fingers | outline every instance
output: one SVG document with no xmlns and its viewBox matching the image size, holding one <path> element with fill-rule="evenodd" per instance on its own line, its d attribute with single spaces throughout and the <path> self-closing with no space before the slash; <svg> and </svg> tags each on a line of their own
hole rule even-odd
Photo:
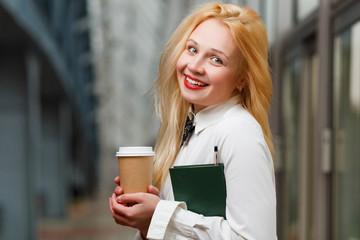
<svg viewBox="0 0 360 240">
<path fill-rule="evenodd" d="M 125 225 L 123 224 L 122 223 L 122 222 L 120 218 L 120 216 L 119 216 L 115 213 L 113 209 L 112 198 L 109 198 L 109 205 L 110 211 L 112 215 L 112 216 L 117 224 L 118 224 Z"/>
<path fill-rule="evenodd" d="M 148 192 L 158 196 L 160 197 L 159 190 L 159 189 L 152 185 L 149 185 L 148 190 Z"/>
<path fill-rule="evenodd" d="M 114 192 L 109 200 L 110 210 L 115 221 L 117 223 L 121 225 L 133 227 L 139 229 L 141 232 L 146 233 L 157 204 L 160 200 L 160 198 L 154 194 L 146 193 L 140 193 L 124 194 L 117 196 Z M 120 203 L 118 202 L 118 198 L 120 199 Z"/>
<path fill-rule="evenodd" d="M 112 214 L 113 212 L 113 218 L 115 214 L 116 215 L 124 215 L 123 212 L 123 207 L 124 207 L 123 205 L 118 203 L 116 199 L 116 195 L 113 193 L 110 199 L 110 203 Z"/>
<path fill-rule="evenodd" d="M 114 193 L 111 198 L 109 200 L 110 210 L 112 214 L 112 216 L 117 224 L 123 225 L 126 226 L 130 226 L 130 223 L 125 213 L 127 207 L 121 204 L 117 204 L 116 201 L 116 196 Z"/>
<path fill-rule="evenodd" d="M 112 205 L 111 198 L 109 198 L 109 205 L 110 211 L 112 214 L 112 216 L 114 216 L 114 212 L 112 208 Z"/>
<path fill-rule="evenodd" d="M 120 185 L 120 179 L 118 175 L 117 178 L 116 176 L 114 180 L 115 184 Z"/>
<path fill-rule="evenodd" d="M 118 186 L 119 187 L 116 187 L 114 191 L 116 195 L 120 195 L 123 194 L 123 189 L 122 188 Z"/>
<path fill-rule="evenodd" d="M 123 194 L 123 189 L 119 186 L 117 186 L 114 191 L 116 195 L 120 195 Z M 116 178 L 115 176 L 114 182 L 119 185 L 120 183 L 120 179 L 118 175 Z"/>
</svg>

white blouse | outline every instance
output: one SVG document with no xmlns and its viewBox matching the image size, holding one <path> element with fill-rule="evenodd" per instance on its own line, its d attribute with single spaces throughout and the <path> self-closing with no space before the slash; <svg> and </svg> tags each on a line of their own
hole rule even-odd
<svg viewBox="0 0 360 240">
<path fill-rule="evenodd" d="M 186 203 L 174 201 L 170 177 L 168 176 L 160 193 L 162 200 L 157 205 L 149 227 L 147 239 L 243 239 L 269 240 L 276 239 L 276 204 L 275 181 L 273 163 L 270 151 L 265 141 L 261 127 L 250 113 L 237 103 L 237 98 L 233 98 L 224 103 L 202 109 L 195 117 L 195 130 L 187 144 L 183 146 L 178 155 L 174 165 L 186 165 L 214 163 L 214 146 L 218 146 L 218 159 L 224 163 L 227 196 L 226 203 L 226 221 L 221 217 L 208 217 L 186 210 Z M 213 193 L 216 194 L 216 188 Z"/>
</svg>

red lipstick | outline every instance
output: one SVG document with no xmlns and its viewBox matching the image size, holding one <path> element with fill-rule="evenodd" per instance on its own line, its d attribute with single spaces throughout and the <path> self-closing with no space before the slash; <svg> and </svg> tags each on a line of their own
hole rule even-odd
<svg viewBox="0 0 360 240">
<path fill-rule="evenodd" d="M 188 89 L 195 90 L 199 90 L 204 88 L 208 86 L 209 85 L 200 80 L 195 78 L 193 78 L 187 75 L 185 75 L 184 80 L 184 84 Z M 200 83 L 202 85 L 198 85 L 190 83 L 191 81 Z M 188 80 L 189 78 L 190 82 Z"/>
</svg>

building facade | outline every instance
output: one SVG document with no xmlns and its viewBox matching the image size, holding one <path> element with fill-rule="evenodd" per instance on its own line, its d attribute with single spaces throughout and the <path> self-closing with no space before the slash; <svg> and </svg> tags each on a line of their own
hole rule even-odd
<svg viewBox="0 0 360 240">
<path fill-rule="evenodd" d="M 336 239 L 360 239 L 360 213 L 359 209 L 360 191 L 360 179 L 358 173 L 360 169 L 360 130 L 360 74 L 359 70 L 360 64 L 360 1 L 345 0 L 295 1 L 280 1 L 274 10 L 277 11 L 277 36 L 271 47 L 271 60 L 275 90 L 271 115 L 272 127 L 277 145 L 278 225 L 279 239 L 319 240 Z"/>
<path fill-rule="evenodd" d="M 91 195 L 95 190 L 97 179 L 96 167 L 97 151 L 94 107 L 93 80 L 87 19 L 87 6 L 85 1 L 15 0 L 0 0 L 0 7 L 0 190 L 0 239 L 37 239 L 37 223 L 40 218 L 57 218 L 66 216 L 70 202 L 78 197 Z"/>
</svg>

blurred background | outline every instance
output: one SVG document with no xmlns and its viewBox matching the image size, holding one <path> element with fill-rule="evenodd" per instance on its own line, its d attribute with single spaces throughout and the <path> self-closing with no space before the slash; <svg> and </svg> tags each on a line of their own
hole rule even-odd
<svg viewBox="0 0 360 240">
<path fill-rule="evenodd" d="M 28 240 L 133 239 L 134 229 L 115 225 L 108 208 L 108 199 L 115 186 L 113 179 L 117 174 L 117 163 L 114 155 L 120 145 L 154 145 L 157 135 L 158 123 L 152 107 L 153 95 L 147 93 L 157 75 L 159 57 L 166 41 L 184 16 L 204 1 L 193 0 L 0 0 L 0 240 Z M 261 15 L 267 27 L 270 46 L 270 60 L 275 90 L 271 108 L 270 119 L 277 152 L 276 165 L 278 212 L 278 240 L 360 240 L 360 14 L 360 0 L 229 0 L 223 2 L 251 6 Z"/>
</svg>

